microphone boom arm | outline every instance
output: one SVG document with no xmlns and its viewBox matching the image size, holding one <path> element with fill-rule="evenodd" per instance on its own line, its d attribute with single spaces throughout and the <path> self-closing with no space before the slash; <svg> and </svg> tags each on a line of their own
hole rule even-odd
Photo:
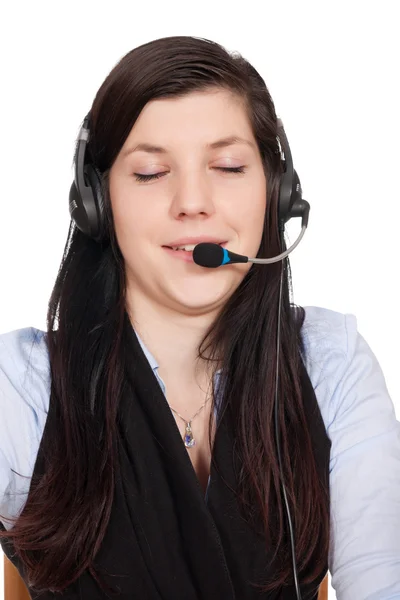
<svg viewBox="0 0 400 600">
<path fill-rule="evenodd" d="M 284 252 L 277 256 L 270 258 L 248 258 L 248 262 L 259 264 L 270 264 L 278 261 L 284 258 L 295 249 L 300 242 L 303 237 L 307 227 L 306 225 L 303 225 L 300 233 L 298 237 L 291 247 Z"/>
</svg>

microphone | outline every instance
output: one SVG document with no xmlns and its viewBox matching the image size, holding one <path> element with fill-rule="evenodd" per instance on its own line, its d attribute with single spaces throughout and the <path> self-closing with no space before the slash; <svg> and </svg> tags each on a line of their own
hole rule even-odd
<svg viewBox="0 0 400 600">
<path fill-rule="evenodd" d="M 297 239 L 289 249 L 282 253 L 274 257 L 268 258 L 252 258 L 232 252 L 214 243 L 198 243 L 193 250 L 193 259 L 196 264 L 203 267 L 214 268 L 227 264 L 240 263 L 245 263 L 249 262 L 259 264 L 271 264 L 283 259 L 295 249 L 303 237 L 307 227 L 307 223 L 304 223 Z"/>
<path fill-rule="evenodd" d="M 195 263 L 201 266 L 212 268 L 215 268 L 224 264 L 233 263 L 245 263 L 249 261 L 248 257 L 231 252 L 217 244 L 213 243 L 198 243 L 193 250 L 193 259 Z"/>
</svg>

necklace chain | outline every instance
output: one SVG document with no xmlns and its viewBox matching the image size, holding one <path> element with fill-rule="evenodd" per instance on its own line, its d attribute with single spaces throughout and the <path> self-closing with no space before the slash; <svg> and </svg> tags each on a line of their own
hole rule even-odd
<svg viewBox="0 0 400 600">
<path fill-rule="evenodd" d="M 199 413 L 205 405 L 210 399 L 209 397 L 203 404 L 200 408 L 195 414 L 189 421 L 186 419 L 181 415 L 174 409 L 170 406 L 171 410 L 172 410 L 186 423 L 191 423 L 193 420 Z"/>
<path fill-rule="evenodd" d="M 189 421 L 187 420 L 174 409 L 170 406 L 171 410 L 177 414 L 186 424 L 186 430 L 183 439 L 186 447 L 189 448 L 193 447 L 196 443 L 192 433 L 191 424 L 193 420 L 200 412 L 211 398 L 209 397 L 198 410 Z"/>
</svg>

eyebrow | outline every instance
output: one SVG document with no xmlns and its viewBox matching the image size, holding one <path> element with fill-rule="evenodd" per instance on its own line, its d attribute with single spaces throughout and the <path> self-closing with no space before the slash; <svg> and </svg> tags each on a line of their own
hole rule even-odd
<svg viewBox="0 0 400 600">
<path fill-rule="evenodd" d="M 251 141 L 244 138 L 238 136 L 232 135 L 231 136 L 225 137 L 213 142 L 206 145 L 206 150 L 211 150 L 226 147 L 235 144 L 245 144 L 255 149 L 255 144 Z M 148 153 L 167 154 L 168 150 L 162 147 L 146 143 L 140 143 L 135 146 L 131 148 L 126 150 L 123 154 L 124 158 L 130 154 L 137 151 L 143 151 Z"/>
</svg>

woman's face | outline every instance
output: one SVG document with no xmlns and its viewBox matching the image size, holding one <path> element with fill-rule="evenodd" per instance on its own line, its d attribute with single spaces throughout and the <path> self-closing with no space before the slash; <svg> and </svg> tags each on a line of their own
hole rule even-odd
<svg viewBox="0 0 400 600">
<path fill-rule="evenodd" d="M 252 257 L 256 256 L 261 240 L 266 204 L 266 180 L 259 151 L 244 109 L 237 98 L 225 90 L 193 92 L 182 98 L 160 99 L 149 102 L 140 114 L 110 171 L 110 193 L 117 240 L 125 261 L 128 299 L 149 301 L 186 314 L 202 314 L 220 309 L 240 284 L 251 264 L 226 265 L 216 268 L 201 267 L 194 263 L 191 251 L 169 249 L 173 247 L 209 241 L 221 243 L 231 251 Z M 244 173 L 224 172 L 223 168 L 230 169 L 243 168 Z M 242 139 L 234 143 L 233 137 Z"/>
</svg>

